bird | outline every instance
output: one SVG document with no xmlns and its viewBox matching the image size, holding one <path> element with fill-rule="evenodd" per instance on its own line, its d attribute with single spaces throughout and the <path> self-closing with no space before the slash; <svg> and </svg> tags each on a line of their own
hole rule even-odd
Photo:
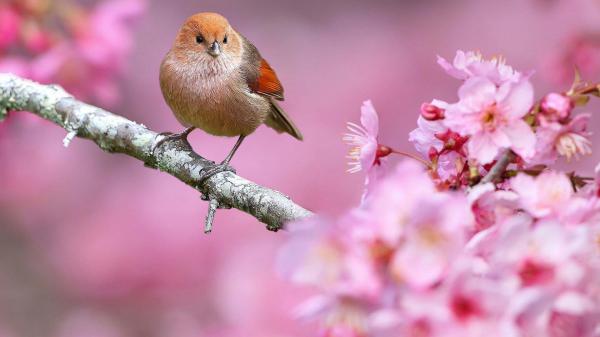
<svg viewBox="0 0 600 337">
<path fill-rule="evenodd" d="M 229 165 L 231 160 L 245 138 L 256 130 L 262 123 L 280 133 L 286 133 L 299 140 L 303 140 L 302 134 L 290 117 L 278 103 L 284 100 L 284 89 L 274 70 L 251 42 L 231 26 L 228 20 L 218 13 L 202 12 L 188 17 L 179 30 L 173 43 L 160 65 L 159 82 L 164 99 L 176 118 L 186 129 L 180 133 L 167 135 L 161 141 L 180 139 L 187 141 L 187 137 L 194 129 L 200 129 L 211 135 L 230 137 L 238 137 L 236 143 L 222 162 L 206 174 L 208 177 L 225 170 L 233 170 Z"/>
</svg>

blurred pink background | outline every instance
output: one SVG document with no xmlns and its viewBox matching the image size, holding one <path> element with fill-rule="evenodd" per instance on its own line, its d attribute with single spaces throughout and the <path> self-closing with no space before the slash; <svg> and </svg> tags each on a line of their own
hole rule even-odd
<svg viewBox="0 0 600 337">
<path fill-rule="evenodd" d="M 214 232 L 208 236 L 201 234 L 207 206 L 193 190 L 169 176 L 144 167 L 140 162 L 122 155 L 107 155 L 91 142 L 75 139 L 67 150 L 61 144 L 66 131 L 38 119 L 12 113 L 9 126 L 0 132 L 0 337 L 35 336 L 78 337 L 145 336 L 312 336 L 315 331 L 313 325 L 293 320 L 294 307 L 302 301 L 306 292 L 280 280 L 274 267 L 277 251 L 287 234 L 269 232 L 253 218 L 236 210 L 218 210 Z M 305 135 L 304 143 L 262 127 L 246 141 L 232 162 L 240 175 L 285 193 L 309 209 L 332 216 L 360 201 L 364 176 L 345 174 L 347 146 L 340 141 L 347 121 L 357 121 L 362 100 L 372 99 L 381 119 L 381 143 L 415 153 L 407 140 L 408 132 L 414 128 L 420 104 L 433 98 L 455 101 L 458 82 L 445 75 L 435 62 L 438 54 L 451 59 L 457 49 L 481 51 L 485 56 L 505 55 L 507 63 L 521 70 L 536 70 L 533 80 L 538 98 L 547 92 L 568 90 L 572 61 L 579 64 L 587 80 L 600 82 L 600 49 L 598 41 L 582 48 L 576 40 L 585 34 L 600 34 L 600 0 L 423 1 L 275 0 L 222 1 L 154 0 L 146 3 L 146 11 L 134 29 L 133 49 L 118 85 L 121 102 L 111 105 L 111 110 L 161 132 L 182 130 L 163 101 L 158 84 L 158 67 L 184 18 L 199 11 L 215 11 L 227 16 L 234 27 L 253 42 L 278 73 L 287 93 L 284 106 Z M 208 136 L 198 130 L 189 139 L 198 153 L 213 160 L 222 160 L 235 140 Z M 600 156 L 598 151 L 593 156 L 562 167 L 590 175 Z M 592 117 L 592 132 L 600 127 L 600 118 Z M 597 101 L 586 108 L 595 114 L 600 108 Z M 598 131 L 593 141 L 600 142 Z"/>
</svg>

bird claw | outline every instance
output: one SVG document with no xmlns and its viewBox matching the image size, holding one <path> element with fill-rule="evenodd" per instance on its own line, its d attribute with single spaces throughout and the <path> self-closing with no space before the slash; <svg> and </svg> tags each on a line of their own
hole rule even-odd
<svg viewBox="0 0 600 337">
<path fill-rule="evenodd" d="M 175 133 L 167 132 L 159 133 L 157 137 L 158 140 L 153 144 L 152 149 L 152 153 L 154 154 L 157 148 L 158 149 L 163 143 L 167 142 L 180 140 L 185 142 L 187 143 L 188 142 L 187 138 L 188 136 L 195 128 L 192 127 L 187 129 L 180 133 Z"/>
<path fill-rule="evenodd" d="M 164 133 L 159 133 L 156 138 L 158 139 L 156 140 L 152 146 L 152 153 L 154 154 L 157 148 L 158 148 L 164 143 L 167 141 L 170 141 L 177 138 L 175 137 L 179 135 L 180 134 L 175 134 L 168 132 L 162 132 Z"/>
<path fill-rule="evenodd" d="M 225 163 L 221 163 L 221 164 L 210 167 L 201 171 L 201 177 L 199 180 L 199 185 L 203 185 L 208 179 L 216 174 L 223 172 L 231 172 L 235 174 L 236 172 L 235 168 Z"/>
</svg>

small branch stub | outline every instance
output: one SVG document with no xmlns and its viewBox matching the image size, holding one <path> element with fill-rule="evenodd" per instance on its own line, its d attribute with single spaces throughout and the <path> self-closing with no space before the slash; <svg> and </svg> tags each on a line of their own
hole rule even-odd
<svg viewBox="0 0 600 337">
<path fill-rule="evenodd" d="M 209 197 L 209 207 L 205 222 L 204 233 L 208 234 L 213 231 L 212 230 L 213 223 L 216 211 L 219 205 L 218 201 L 216 199 Z"/>
<path fill-rule="evenodd" d="M 63 140 L 63 144 L 65 148 L 69 147 L 70 144 L 72 140 L 76 137 L 77 133 L 76 131 L 71 131 L 70 130 Z"/>
</svg>

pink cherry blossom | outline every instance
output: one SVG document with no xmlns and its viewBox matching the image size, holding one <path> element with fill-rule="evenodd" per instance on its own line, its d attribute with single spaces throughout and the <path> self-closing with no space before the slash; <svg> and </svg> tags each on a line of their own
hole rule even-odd
<svg viewBox="0 0 600 337">
<path fill-rule="evenodd" d="M 437 151 L 441 151 L 444 144 L 436 135 L 443 134 L 449 129 L 443 125 L 443 121 L 431 121 L 419 116 L 417 120 L 417 128 L 409 133 L 409 142 L 413 143 L 418 152 L 425 156 L 428 156 L 432 147 Z"/>
<path fill-rule="evenodd" d="M 363 307 L 348 300 L 343 300 L 327 315 L 326 322 L 327 322 L 319 333 L 319 337 L 364 337 L 368 336 L 366 331 L 367 323 L 367 316 L 366 311 Z"/>
<path fill-rule="evenodd" d="M 445 144 L 435 135 L 443 134 L 449 130 L 447 129 L 439 118 L 434 120 L 425 118 L 422 113 L 417 120 L 417 128 L 409 133 L 409 141 L 413 143 L 418 152 L 425 156 L 428 156 L 429 152 L 432 147 L 440 152 Z M 434 108 L 441 111 L 447 109 L 448 103 L 438 100 L 434 100 L 430 103 L 423 103 L 432 108 Z"/>
<path fill-rule="evenodd" d="M 505 82 L 519 82 L 524 76 L 506 64 L 503 58 L 494 58 L 490 60 L 485 60 L 481 53 L 470 51 L 466 52 L 458 50 L 452 64 L 438 55 L 438 63 L 449 75 L 458 79 L 465 80 L 474 77 L 485 77 L 495 84 L 499 85 Z"/>
<path fill-rule="evenodd" d="M 543 118 L 537 132 L 536 156 L 530 161 L 535 163 L 550 164 L 554 163 L 559 156 L 563 156 L 568 160 L 582 156 L 591 154 L 591 141 L 590 139 L 591 133 L 586 130 L 591 116 L 590 114 L 579 114 L 566 124 L 562 124 L 558 122 L 547 122 Z"/>
<path fill-rule="evenodd" d="M 312 219 L 288 225 L 288 229 L 292 235 L 292 239 L 281 251 L 278 262 L 279 270 L 285 277 L 290 279 L 295 283 L 312 285 L 327 288 L 339 280 L 343 267 L 343 245 L 339 242 L 335 236 L 335 231 L 332 225 L 329 221 L 317 219 Z"/>
<path fill-rule="evenodd" d="M 580 259 L 589 254 L 592 247 L 586 244 L 586 237 L 590 235 L 585 228 L 580 228 L 565 226 L 553 221 L 545 221 L 530 227 L 524 223 L 505 232 L 505 237 L 497 241 L 496 249 L 489 261 L 500 270 L 504 269 L 507 273 L 506 277 L 514 276 L 519 285 L 514 294 L 510 310 L 520 330 L 527 334 L 537 335 L 541 332 L 552 328 L 552 323 L 543 319 L 557 310 L 583 314 L 590 306 L 587 296 L 575 298 L 571 295 L 575 289 L 581 289 L 585 284 L 585 270 L 590 267 Z"/>
<path fill-rule="evenodd" d="M 306 284 L 317 286 L 334 294 L 346 296 L 355 296 L 360 295 L 367 296 L 375 293 L 379 290 L 380 282 L 375 275 L 372 262 L 365 256 L 361 250 L 349 245 L 346 236 L 338 236 L 339 227 L 348 229 L 347 236 L 351 234 L 352 226 L 356 226 L 357 220 L 350 217 L 333 223 L 317 219 L 312 219 L 291 225 L 289 230 L 294 233 L 294 240 L 282 251 L 278 264 L 282 273 L 297 283 Z"/>
<path fill-rule="evenodd" d="M 376 156 L 378 145 L 377 139 L 379 130 L 379 123 L 378 116 L 371 101 L 365 101 L 361 108 L 361 126 L 349 121 L 347 126 L 350 133 L 345 134 L 344 139 L 352 148 L 350 151 L 348 158 L 351 159 L 349 172 L 357 172 L 363 169 L 368 170 L 376 164 Z"/>
<path fill-rule="evenodd" d="M 412 161 L 405 160 L 387 175 L 385 179 L 376 185 L 371 197 L 364 205 L 365 210 L 362 211 L 361 215 L 367 217 L 370 215 L 375 216 L 375 221 L 369 221 L 371 225 L 368 227 L 373 236 L 375 236 L 382 241 L 385 246 L 394 247 L 400 243 L 405 233 L 408 219 L 411 219 L 411 215 L 418 211 L 421 202 L 427 199 L 433 194 L 437 192 L 435 185 L 425 172 L 423 167 Z M 402 193 L 398 193 L 397 186 L 404 186 L 407 188 Z"/>
<path fill-rule="evenodd" d="M 460 254 L 466 242 L 468 233 L 472 230 L 472 216 L 465 201 L 457 196 L 445 195 L 441 194 L 430 197 L 419 202 L 419 206 L 408 217 L 403 236 L 406 241 L 396 252 L 393 257 L 390 265 L 392 276 L 417 288 L 427 288 L 439 281 L 455 258 Z"/>
<path fill-rule="evenodd" d="M 413 143 L 418 152 L 431 159 L 433 152 L 435 159 L 435 165 L 434 169 L 436 173 L 443 180 L 447 180 L 461 172 L 464 163 L 463 158 L 464 154 L 462 146 L 464 140 L 459 138 L 457 134 L 451 132 L 444 124 L 442 118 L 428 119 L 422 113 L 417 120 L 417 128 L 409 133 L 409 142 Z M 425 103 L 428 109 L 438 111 L 436 114 L 443 114 L 448 104 L 439 100 L 434 100 L 430 103 Z"/>
<path fill-rule="evenodd" d="M 556 148 L 558 154 L 564 156 L 569 160 L 574 157 L 577 158 L 581 155 L 588 155 L 592 152 L 591 148 L 591 144 L 590 140 L 586 137 L 585 130 L 583 136 L 576 126 L 571 130 L 574 132 L 563 133 L 562 136 L 557 139 Z"/>
<path fill-rule="evenodd" d="M 552 323 L 544 319 L 560 308 L 579 315 L 585 314 L 590 302 L 587 296 L 574 298 L 572 290 L 581 288 L 586 282 L 584 269 L 590 268 L 580 258 L 589 254 L 591 246 L 585 243 L 590 234 L 586 228 L 566 226 L 552 220 L 535 223 L 520 220 L 500 223 L 494 237 L 480 242 L 480 246 L 488 249 L 485 259 L 489 266 L 493 266 L 495 273 L 501 272 L 509 283 L 514 285 L 510 302 L 505 309 L 518 330 L 527 335 L 538 335 L 552 329 Z"/>
<path fill-rule="evenodd" d="M 522 80 L 516 83 L 507 82 L 499 87 L 487 78 L 481 77 L 474 77 L 467 80 L 459 90 L 459 102 L 448 106 L 444 123 L 449 128 L 465 136 L 471 136 L 468 145 L 469 156 L 483 165 L 492 162 L 502 148 L 509 148 L 526 160 L 530 159 L 535 154 L 535 136 L 532 129 L 522 118 L 526 115 L 533 104 L 533 89 L 531 83 L 527 80 Z"/>
<path fill-rule="evenodd" d="M 470 191 L 468 196 L 471 206 L 472 211 L 476 221 L 476 231 L 480 231 L 493 226 L 494 224 L 503 222 L 506 219 L 513 215 L 518 205 L 518 195 L 510 191 L 496 190 L 495 186 L 491 183 L 477 185 Z"/>
<path fill-rule="evenodd" d="M 455 261 L 452 271 L 443 281 L 430 291 L 408 292 L 401 299 L 402 316 L 406 318 L 403 328 L 409 331 L 428 332 L 423 336 L 489 336 L 510 336 L 510 332 L 516 330 L 510 319 L 504 310 L 510 303 L 510 299 L 515 287 L 503 279 L 493 278 L 487 278 L 477 272 L 473 267 L 477 262 L 470 258 L 463 257 Z"/>
<path fill-rule="evenodd" d="M 533 216 L 542 218 L 547 216 L 559 214 L 564 209 L 566 204 L 571 198 L 574 192 L 569 178 L 564 174 L 552 171 L 544 172 L 537 177 L 532 177 L 523 173 L 512 179 L 510 183 L 513 190 L 519 195 L 520 201 L 520 205 Z"/>
</svg>

